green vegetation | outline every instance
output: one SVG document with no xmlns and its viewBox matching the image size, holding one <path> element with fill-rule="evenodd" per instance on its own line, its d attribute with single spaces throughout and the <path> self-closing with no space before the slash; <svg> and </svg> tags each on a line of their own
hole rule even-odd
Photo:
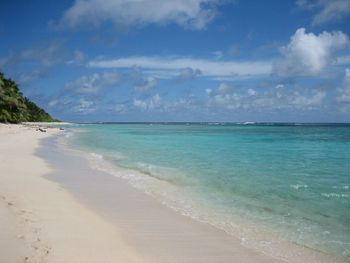
<svg viewBox="0 0 350 263">
<path fill-rule="evenodd" d="M 0 122 L 10 123 L 31 122 L 50 122 L 57 121 L 52 118 L 49 114 L 32 102 L 27 98 L 20 92 L 16 83 L 10 79 L 6 79 L 3 73 L 0 72 Z"/>
</svg>

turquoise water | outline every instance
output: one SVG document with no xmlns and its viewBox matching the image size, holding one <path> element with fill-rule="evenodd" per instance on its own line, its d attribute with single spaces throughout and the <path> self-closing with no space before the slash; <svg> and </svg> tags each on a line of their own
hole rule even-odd
<svg viewBox="0 0 350 263">
<path fill-rule="evenodd" d="M 240 233 L 244 239 L 249 241 L 250 236 L 244 236 L 245 233 L 253 233 L 256 226 L 266 234 L 272 234 L 268 244 L 264 235 L 264 246 L 278 244 L 270 240 L 287 240 L 350 260 L 350 125 L 228 125 L 192 124 L 94 124 L 79 126 L 80 132 L 74 133 L 69 142 L 75 146 L 102 156 L 104 161 L 142 172 L 141 177 L 150 178 L 155 182 L 161 182 L 159 189 L 152 187 L 152 193 L 171 200 L 180 211 L 216 225 L 230 232 Z M 255 245 L 262 247 L 261 238 Z M 151 187 L 149 183 L 145 188 Z"/>
</svg>

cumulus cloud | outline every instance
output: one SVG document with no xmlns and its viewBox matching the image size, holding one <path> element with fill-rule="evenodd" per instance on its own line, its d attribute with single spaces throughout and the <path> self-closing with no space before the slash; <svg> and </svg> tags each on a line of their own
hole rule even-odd
<svg viewBox="0 0 350 263">
<path fill-rule="evenodd" d="M 288 103 L 298 109 L 310 109 L 308 110 L 314 109 L 322 105 L 322 103 L 326 95 L 327 94 L 323 91 L 316 91 L 311 94 L 305 95 L 307 94 L 302 94 L 298 91 L 295 91 L 287 100 Z"/>
<path fill-rule="evenodd" d="M 142 78 L 138 80 L 135 86 L 135 89 L 138 91 L 144 92 L 149 91 L 156 87 L 156 86 L 158 82 L 157 78 L 153 76 L 149 76 L 146 78 Z"/>
<path fill-rule="evenodd" d="M 143 99 L 134 99 L 133 101 L 133 105 L 137 108 L 141 109 L 142 110 L 152 110 L 156 108 L 159 108 L 161 104 L 161 98 L 158 93 L 155 95 L 147 99 L 141 100 Z"/>
<path fill-rule="evenodd" d="M 102 108 L 97 106 L 99 105 L 101 106 L 97 99 L 93 97 L 87 98 L 89 97 L 82 97 L 81 95 L 77 96 L 78 95 L 72 96 L 72 94 L 66 93 L 65 93 L 60 95 L 52 97 L 47 103 L 47 106 L 51 108 L 52 111 L 55 111 L 61 113 L 59 114 L 66 113 L 72 113 L 76 114 L 83 115 L 89 114 L 97 111 L 103 109 L 104 105 L 102 105 Z"/>
<path fill-rule="evenodd" d="M 205 91 L 207 96 L 209 105 L 212 106 L 222 107 L 228 109 L 236 109 L 242 106 L 241 101 L 242 97 L 239 93 L 233 92 L 232 87 L 233 86 L 227 83 L 222 83 L 214 90 L 210 89 L 206 89 Z"/>
<path fill-rule="evenodd" d="M 158 78 L 153 75 L 144 76 L 143 72 L 140 68 L 136 67 L 132 67 L 131 71 L 127 74 L 126 74 L 131 82 L 135 90 L 141 92 L 148 92 L 152 90 L 157 86 L 158 82 Z"/>
<path fill-rule="evenodd" d="M 96 26 L 106 22 L 110 22 L 117 26 L 127 27 L 134 26 L 143 26 L 149 24 L 162 24 L 174 23 L 185 28 L 195 29 L 197 30 L 205 28 L 208 23 L 217 15 L 217 6 L 223 3 L 223 1 L 217 0 L 146 0 L 81 0 L 75 0 L 74 4 L 65 12 L 60 22 L 60 26 L 73 28 L 85 25 L 91 25 Z"/>
<path fill-rule="evenodd" d="M 120 114 L 124 113 L 128 111 L 128 105 L 124 104 L 117 104 L 113 106 L 111 110 L 115 112 Z"/>
<path fill-rule="evenodd" d="M 336 98 L 338 102 L 345 103 L 350 103 L 350 68 L 346 68 L 345 71 L 344 79 L 342 87 L 339 90 L 338 88 L 338 93 Z"/>
<path fill-rule="evenodd" d="M 350 0 L 298 0 L 297 3 L 299 7 L 304 9 L 311 10 L 316 10 L 317 13 L 313 16 L 312 24 L 317 25 L 323 24 L 329 22 L 338 21 L 350 15 Z"/>
<path fill-rule="evenodd" d="M 86 76 L 86 75 L 82 76 L 76 80 L 68 83 L 66 85 L 66 89 L 77 93 L 84 94 L 92 94 L 96 93 L 105 88 L 114 86 L 118 84 L 120 80 L 120 74 L 116 72 L 105 72 L 100 74 L 98 73 Z"/>
<path fill-rule="evenodd" d="M 88 114 L 96 111 L 96 109 L 95 105 L 93 101 L 87 100 L 83 98 L 81 98 L 80 100 L 79 98 L 78 104 L 74 106 L 71 110 L 76 113 L 83 114 Z"/>
<path fill-rule="evenodd" d="M 192 94 L 188 94 L 176 100 L 172 103 L 165 106 L 164 108 L 169 111 L 180 112 L 184 110 L 186 115 L 189 112 L 187 111 L 192 111 L 192 112 L 200 110 L 202 115 L 204 107 L 203 106 L 197 97 Z"/>
<path fill-rule="evenodd" d="M 173 78 L 174 72 L 178 72 L 184 69 L 189 68 L 197 70 L 201 72 L 201 76 L 205 77 L 214 78 L 224 77 L 229 78 L 251 78 L 269 75 L 272 71 L 272 62 L 268 61 L 223 61 L 199 59 L 184 57 L 150 57 L 143 56 L 139 57 L 127 57 L 115 59 L 101 59 L 93 60 L 88 63 L 88 67 L 107 68 L 121 68 L 123 69 L 139 67 L 145 70 L 151 71 L 156 74 L 157 73 L 161 77 Z"/>
<path fill-rule="evenodd" d="M 326 95 L 325 91 L 317 89 L 312 89 L 306 90 L 302 88 L 297 89 L 297 87 L 287 87 L 284 85 L 277 88 L 269 89 L 263 93 L 258 96 L 255 96 L 253 101 L 253 107 L 264 108 L 271 110 L 289 109 L 298 110 L 314 110 L 322 107 Z"/>
<path fill-rule="evenodd" d="M 280 76 L 313 76 L 321 73 L 324 68 L 331 63 L 332 56 L 337 51 L 347 46 L 349 42 L 348 36 L 339 31 L 335 32 L 324 32 L 318 35 L 311 33 L 306 33 L 304 28 L 299 28 L 291 38 L 289 44 L 281 48 L 282 58 L 275 63 L 274 70 Z"/>
<path fill-rule="evenodd" d="M 256 95 L 257 92 L 253 89 L 249 88 L 247 91 L 248 95 L 252 96 Z"/>
<path fill-rule="evenodd" d="M 235 87 L 231 88 L 225 83 L 221 83 L 216 89 L 206 89 L 205 92 L 208 102 L 209 107 L 216 106 L 214 107 L 230 110 L 241 109 L 251 111 L 260 111 L 261 109 L 274 110 L 286 109 L 309 110 L 313 110 L 322 107 L 326 94 L 323 90 L 313 89 L 306 90 L 293 87 L 286 87 L 285 85 L 281 84 L 264 89 L 262 92 L 258 92 L 254 89 L 245 87 L 239 88 Z"/>
<path fill-rule="evenodd" d="M 194 79 L 195 77 L 201 74 L 201 71 L 198 69 L 193 69 L 189 67 L 181 69 L 180 68 L 180 72 L 178 76 L 177 75 L 177 80 L 181 82 Z"/>
</svg>

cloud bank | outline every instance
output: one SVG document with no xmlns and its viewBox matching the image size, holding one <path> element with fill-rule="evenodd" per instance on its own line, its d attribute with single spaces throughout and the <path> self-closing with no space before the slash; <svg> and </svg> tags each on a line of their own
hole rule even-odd
<svg viewBox="0 0 350 263">
<path fill-rule="evenodd" d="M 133 102 L 133 106 L 142 110 L 152 110 L 160 107 L 161 105 L 161 97 L 158 95 L 160 94 L 155 94 L 155 95 L 147 99 L 142 100 L 140 99 L 134 99 Z"/>
<path fill-rule="evenodd" d="M 272 71 L 272 61 L 222 61 L 181 57 L 159 57 L 141 56 L 135 57 L 127 57 L 115 59 L 103 59 L 93 60 L 88 63 L 88 67 L 101 68 L 114 68 L 125 69 L 137 67 L 154 72 L 154 74 L 158 73 L 158 77 L 163 78 L 169 78 L 174 77 L 174 71 L 182 73 L 182 77 L 187 76 L 193 76 L 193 73 L 197 75 L 201 72 L 201 76 L 214 78 L 218 78 L 222 77 L 231 78 L 247 77 L 251 78 L 270 74 Z M 194 72 L 189 72 L 188 68 L 190 68 Z"/>
<path fill-rule="evenodd" d="M 344 79 L 342 87 L 339 89 L 338 90 L 337 101 L 342 103 L 346 103 L 350 104 L 350 68 L 346 68 L 345 71 Z"/>
<path fill-rule="evenodd" d="M 98 26 L 105 22 L 111 22 L 117 26 L 143 26 L 149 24 L 163 24 L 174 23 L 185 28 L 199 30 L 205 28 L 208 23 L 216 16 L 217 12 L 216 7 L 224 2 L 223 1 L 215 0 L 146 0 L 76 0 L 72 6 L 65 12 L 59 24 L 65 27 L 74 28 L 86 25 L 91 25 Z"/>
<path fill-rule="evenodd" d="M 312 88 L 308 90 L 302 89 L 299 87 L 293 87 L 280 84 L 274 87 L 270 87 L 258 90 L 250 88 L 244 88 L 245 92 L 240 89 L 226 83 L 220 83 L 216 89 L 206 89 L 205 94 L 207 98 L 208 106 L 230 110 L 236 110 L 241 109 L 249 111 L 258 111 L 264 109 L 272 110 L 295 109 L 304 111 L 305 110 L 313 110 L 322 107 L 326 95 L 325 91 Z"/>
</svg>

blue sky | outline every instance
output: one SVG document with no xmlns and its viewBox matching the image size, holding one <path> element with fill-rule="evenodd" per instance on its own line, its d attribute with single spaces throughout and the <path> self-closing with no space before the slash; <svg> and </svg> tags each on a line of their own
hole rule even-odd
<svg viewBox="0 0 350 263">
<path fill-rule="evenodd" d="M 0 11 L 0 70 L 19 83 L 24 94 L 44 108 L 55 117 L 63 120 L 84 122 L 95 121 L 222 121 L 243 122 L 247 121 L 322 122 L 350 122 L 350 0 L 267 0 L 263 1 L 243 0 L 92 0 L 35 1 L 13 0 L 3 1 Z"/>
</svg>

